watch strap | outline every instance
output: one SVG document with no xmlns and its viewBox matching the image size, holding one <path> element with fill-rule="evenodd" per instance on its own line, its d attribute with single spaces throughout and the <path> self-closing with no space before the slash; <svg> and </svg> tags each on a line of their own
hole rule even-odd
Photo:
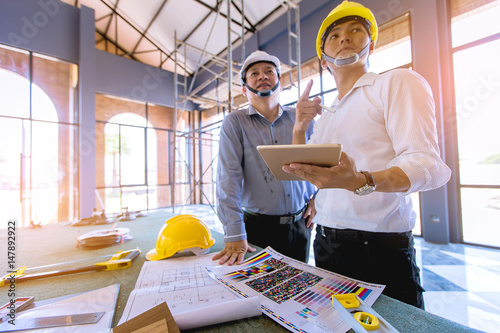
<svg viewBox="0 0 500 333">
<path fill-rule="evenodd" d="M 365 175 L 367 181 L 367 185 L 373 187 L 375 187 L 376 186 L 374 178 L 372 174 L 367 171 L 359 171 Z"/>
<path fill-rule="evenodd" d="M 364 195 L 368 194 L 372 192 L 376 189 L 376 186 L 374 178 L 372 174 L 367 171 L 359 171 L 364 174 L 366 179 L 366 184 L 355 190 L 354 193 L 358 195 Z"/>
</svg>

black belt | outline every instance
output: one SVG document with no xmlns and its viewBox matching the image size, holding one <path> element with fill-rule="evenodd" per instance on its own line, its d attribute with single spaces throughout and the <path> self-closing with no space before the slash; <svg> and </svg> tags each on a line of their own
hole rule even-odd
<svg viewBox="0 0 500 333">
<path fill-rule="evenodd" d="M 257 217 L 260 219 L 265 219 L 273 221 L 278 222 L 281 224 L 291 224 L 296 222 L 302 218 L 307 208 L 307 203 L 303 208 L 296 212 L 292 214 L 284 215 L 268 215 L 256 213 L 243 208 L 243 212 L 246 214 Z"/>
<path fill-rule="evenodd" d="M 365 240 L 367 241 L 375 239 L 400 237 L 403 238 L 407 238 L 411 235 L 411 231 L 403 232 L 395 232 L 397 233 L 389 232 L 373 232 L 357 230 L 349 229 L 341 229 L 331 228 L 324 226 L 319 226 L 321 231 L 321 235 L 325 238 L 327 233 L 330 238 L 338 240 Z"/>
</svg>

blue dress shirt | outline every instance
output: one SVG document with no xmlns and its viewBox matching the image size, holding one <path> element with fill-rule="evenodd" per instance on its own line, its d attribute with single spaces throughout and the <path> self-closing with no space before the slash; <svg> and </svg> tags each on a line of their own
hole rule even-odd
<svg viewBox="0 0 500 333">
<path fill-rule="evenodd" d="M 295 116 L 295 108 L 281 107 L 280 114 L 272 123 L 251 106 L 246 109 L 235 110 L 226 115 L 221 126 L 217 172 L 216 200 L 218 217 L 223 225 L 225 233 L 225 241 L 236 241 L 246 239 L 246 234 L 242 208 L 261 214 L 270 215 L 285 215 L 294 213 L 304 207 L 314 192 L 314 186 L 307 181 L 278 181 L 274 177 L 257 150 L 257 145 L 280 145 L 292 143 L 293 131 Z M 313 120 L 306 133 L 307 140 L 311 135 L 314 124 Z"/>
</svg>

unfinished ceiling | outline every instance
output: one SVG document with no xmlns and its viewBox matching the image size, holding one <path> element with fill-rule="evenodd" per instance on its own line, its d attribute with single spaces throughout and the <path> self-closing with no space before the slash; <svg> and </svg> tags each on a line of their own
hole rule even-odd
<svg viewBox="0 0 500 333">
<path fill-rule="evenodd" d="M 132 59 L 173 72 L 174 68 L 175 35 L 178 41 L 177 52 L 178 73 L 192 75 L 198 67 L 198 63 L 205 64 L 211 60 L 213 55 L 222 55 L 228 46 L 228 0 L 148 0 L 144 1 L 130 0 L 61 0 L 78 8 L 83 5 L 95 9 L 96 43 L 99 49 Z M 235 45 L 241 43 L 241 37 L 244 30 L 246 38 L 286 12 L 286 0 L 230 0 L 230 14 L 231 42 Z M 182 43 L 192 46 L 184 51 Z"/>
</svg>

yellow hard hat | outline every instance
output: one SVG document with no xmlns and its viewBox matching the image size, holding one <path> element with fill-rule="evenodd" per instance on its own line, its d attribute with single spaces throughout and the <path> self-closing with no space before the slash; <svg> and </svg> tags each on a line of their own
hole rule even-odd
<svg viewBox="0 0 500 333">
<path fill-rule="evenodd" d="M 148 252 L 145 257 L 149 260 L 160 260 L 171 256 L 177 253 L 188 249 L 196 254 L 201 254 L 208 251 L 209 248 L 214 245 L 215 239 L 213 238 L 207 225 L 197 217 L 193 215 L 184 214 L 178 215 L 167 220 L 160 231 L 157 238 L 156 247 Z"/>
<path fill-rule="evenodd" d="M 322 48 L 324 40 L 326 37 L 327 32 L 332 24 L 344 18 L 350 18 L 354 19 L 357 17 L 361 17 L 366 22 L 362 22 L 368 29 L 370 33 L 372 42 L 376 42 L 378 35 L 378 29 L 375 17 L 370 10 L 357 2 L 349 1 L 343 1 L 342 3 L 332 10 L 324 20 L 318 32 L 316 43 L 316 52 L 320 60 L 322 57 Z"/>
</svg>

